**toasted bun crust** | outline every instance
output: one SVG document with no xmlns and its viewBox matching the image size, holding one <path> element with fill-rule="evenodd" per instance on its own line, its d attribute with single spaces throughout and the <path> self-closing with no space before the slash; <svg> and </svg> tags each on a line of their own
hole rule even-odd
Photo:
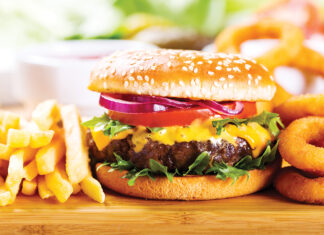
<svg viewBox="0 0 324 235">
<path fill-rule="evenodd" d="M 126 170 L 122 172 L 117 170 L 108 173 L 110 167 L 106 166 L 101 166 L 97 172 L 97 177 L 102 184 L 111 189 L 122 194 L 149 199 L 174 200 L 203 200 L 218 199 L 234 197 L 250 194 L 258 191 L 270 185 L 275 174 L 281 166 L 281 159 L 278 158 L 275 162 L 270 165 L 269 164 L 265 170 L 252 170 L 248 179 L 246 175 L 241 177 L 234 183 L 230 178 L 224 181 L 212 175 L 206 176 L 196 176 L 174 177 L 172 183 L 165 177 L 156 177 L 155 181 L 154 181 L 147 177 L 139 177 L 136 181 L 134 186 L 128 186 L 127 179 L 121 177 L 126 174 Z"/>
<path fill-rule="evenodd" d="M 158 50 L 147 50 L 125 51 L 117 52 L 112 55 L 101 60 L 94 69 L 91 74 L 89 89 L 95 91 L 105 93 L 120 93 L 150 95 L 182 98 L 201 99 L 221 101 L 232 101 L 236 100 L 245 101 L 250 101 L 271 100 L 274 95 L 276 88 L 272 77 L 268 71 L 264 66 L 258 64 L 253 60 L 246 59 L 238 55 L 230 55 L 196 51 L 156 49 Z"/>
</svg>

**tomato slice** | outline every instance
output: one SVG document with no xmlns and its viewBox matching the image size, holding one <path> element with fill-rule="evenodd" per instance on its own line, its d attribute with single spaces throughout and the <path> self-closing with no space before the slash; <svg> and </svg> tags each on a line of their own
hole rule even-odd
<svg viewBox="0 0 324 235">
<path fill-rule="evenodd" d="M 136 126 L 140 125 L 150 127 L 164 127 L 177 125 L 182 126 L 190 125 L 195 119 L 205 120 L 212 117 L 219 118 L 228 118 L 226 117 L 235 118 L 246 118 L 252 116 L 256 114 L 256 102 L 244 102 L 244 107 L 243 111 L 239 115 L 231 116 L 222 115 L 216 114 L 209 109 L 200 107 L 196 108 L 184 109 L 178 109 L 170 111 L 166 111 L 149 113 L 122 113 L 114 111 L 109 110 L 108 114 L 112 119 L 117 120 L 123 123 Z M 230 108 L 234 108 L 234 104 L 225 105 Z"/>
</svg>

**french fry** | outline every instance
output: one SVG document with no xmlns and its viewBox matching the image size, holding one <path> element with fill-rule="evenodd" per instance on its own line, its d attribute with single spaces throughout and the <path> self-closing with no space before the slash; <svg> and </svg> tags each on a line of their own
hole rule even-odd
<svg viewBox="0 0 324 235">
<path fill-rule="evenodd" d="M 6 188 L 5 183 L 4 185 L 4 180 L 0 175 L 0 206 L 4 206 L 9 204 L 11 200 L 11 194 L 9 190 L 7 189 Z"/>
<path fill-rule="evenodd" d="M 103 191 L 101 184 L 95 179 L 91 176 L 89 175 L 80 183 L 82 191 L 91 198 L 96 201 L 100 203 L 103 203 L 105 200 L 105 194 Z"/>
<path fill-rule="evenodd" d="M 73 184 L 80 183 L 90 172 L 88 163 L 89 163 L 88 151 L 86 143 L 85 129 L 80 125 L 81 122 L 79 113 L 75 105 L 69 105 L 61 108 L 60 111 L 63 124 L 65 138 L 66 150 L 66 171 L 70 181 Z"/>
<path fill-rule="evenodd" d="M 37 189 L 37 181 L 35 177 L 34 179 L 30 181 L 26 179 L 23 180 L 22 187 L 22 191 L 21 189 L 22 194 L 29 196 L 31 196 L 35 194 Z"/>
<path fill-rule="evenodd" d="M 29 181 L 31 181 L 38 175 L 38 171 L 37 166 L 35 158 L 34 160 L 32 160 L 29 164 L 24 167 L 24 178 L 28 180 Z"/>
<path fill-rule="evenodd" d="M 30 147 L 33 148 L 39 148 L 48 145 L 51 141 L 54 135 L 54 131 L 53 130 L 49 130 L 47 131 L 33 131 L 31 132 Z"/>
<path fill-rule="evenodd" d="M 49 145 L 43 147 L 37 151 L 36 158 L 35 156 L 38 172 L 41 176 L 42 175 L 48 174 L 54 171 L 55 167 L 56 164 L 64 157 L 65 151 L 65 146 L 64 141 L 59 137 L 55 137 Z"/>
<path fill-rule="evenodd" d="M 11 193 L 10 191 L 6 189 L 5 185 L 1 185 L 0 188 L 0 206 L 5 206 L 13 202 L 12 199 Z"/>
<path fill-rule="evenodd" d="M 12 148 L 21 148 L 26 147 L 29 145 L 31 137 L 31 135 L 29 131 L 25 130 L 10 129 L 8 130 L 7 139 L 7 145 Z"/>
<path fill-rule="evenodd" d="M 22 155 L 23 157 L 24 164 L 25 163 L 29 162 L 34 159 L 37 151 L 36 149 L 31 149 L 33 148 L 25 147 L 27 148 L 22 148 L 14 151 L 13 154 L 18 155 Z"/>
<path fill-rule="evenodd" d="M 40 175 L 37 177 L 38 185 L 38 191 L 39 195 L 41 198 L 42 199 L 46 199 L 51 197 L 54 196 L 54 195 L 47 186 L 46 184 L 45 177 L 45 176 Z"/>
<path fill-rule="evenodd" d="M 78 194 L 81 190 L 81 188 L 79 184 L 72 184 L 73 190 L 73 194 L 72 192 L 73 195 Z"/>
<path fill-rule="evenodd" d="M 47 100 L 37 105 L 35 109 L 32 113 L 32 119 L 38 126 L 41 130 L 48 130 L 60 119 L 59 114 L 59 109 L 57 104 L 55 100 Z"/>
<path fill-rule="evenodd" d="M 11 154 L 13 151 L 13 149 L 8 146 L 4 144 L 1 144 L 0 142 L 0 159 L 7 160 L 9 160 L 9 158 Z"/>
<path fill-rule="evenodd" d="M 7 133 L 4 127 L 0 125 L 0 143 L 5 144 L 6 144 L 7 138 Z"/>
<path fill-rule="evenodd" d="M 16 152 L 14 152 L 11 156 L 9 162 L 8 171 L 8 175 L 6 179 L 5 184 L 7 188 L 11 193 L 11 202 L 13 202 L 19 190 L 20 184 L 24 175 L 23 162 L 23 155 L 21 154 L 16 154 Z"/>
<path fill-rule="evenodd" d="M 9 112 L 5 112 L 4 117 L 3 115 L 2 126 L 3 126 L 5 130 L 12 129 L 18 129 L 20 125 L 20 117 L 17 115 L 13 113 Z"/>
<path fill-rule="evenodd" d="M 73 188 L 71 183 L 68 181 L 67 177 L 64 173 L 64 164 L 60 163 L 62 164 L 58 164 L 54 171 L 52 173 L 45 175 L 45 179 L 47 187 L 51 190 L 59 202 L 63 203 L 64 202 L 68 199 L 73 192 Z"/>
</svg>

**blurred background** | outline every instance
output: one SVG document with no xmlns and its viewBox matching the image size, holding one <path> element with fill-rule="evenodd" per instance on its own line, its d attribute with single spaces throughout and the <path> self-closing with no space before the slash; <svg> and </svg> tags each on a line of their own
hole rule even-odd
<svg viewBox="0 0 324 235">
<path fill-rule="evenodd" d="M 307 30 L 305 44 L 324 55 L 324 0 L 313 1 L 299 0 L 178 0 L 25 0 L 0 0 L 0 106 L 32 105 L 41 100 L 49 98 L 56 98 L 62 103 L 74 103 L 92 113 L 91 107 L 97 104 L 97 95 L 90 92 L 86 88 L 91 68 L 98 59 L 117 50 L 144 48 L 151 49 L 159 47 L 165 48 L 188 49 L 214 51 L 213 43 L 219 32 L 228 26 L 257 20 L 261 18 L 268 17 L 289 21 Z M 292 94 L 313 93 L 324 93 L 324 80 L 320 75 L 285 66 L 274 70 L 276 81 Z M 241 53 L 250 57 L 254 57 L 270 49 L 277 43 L 275 39 L 261 39 L 244 42 L 241 47 Z"/>
</svg>

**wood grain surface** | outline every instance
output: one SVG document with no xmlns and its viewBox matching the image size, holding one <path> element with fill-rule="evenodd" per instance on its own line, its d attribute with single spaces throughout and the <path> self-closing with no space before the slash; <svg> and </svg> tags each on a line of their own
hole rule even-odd
<svg viewBox="0 0 324 235">
<path fill-rule="evenodd" d="M 61 204 L 53 200 L 42 200 L 35 196 L 31 197 L 19 196 L 13 205 L 1 208 L 0 219 L 0 234 L 151 234 L 214 234 L 218 233 L 227 234 L 324 234 L 324 207 L 320 206 L 299 204 L 285 199 L 269 188 L 268 190 L 248 196 L 222 200 L 200 201 L 163 201 L 145 200 L 127 197 L 108 191 L 105 204 L 96 203 L 83 195 L 72 196 L 66 203 Z"/>
</svg>

